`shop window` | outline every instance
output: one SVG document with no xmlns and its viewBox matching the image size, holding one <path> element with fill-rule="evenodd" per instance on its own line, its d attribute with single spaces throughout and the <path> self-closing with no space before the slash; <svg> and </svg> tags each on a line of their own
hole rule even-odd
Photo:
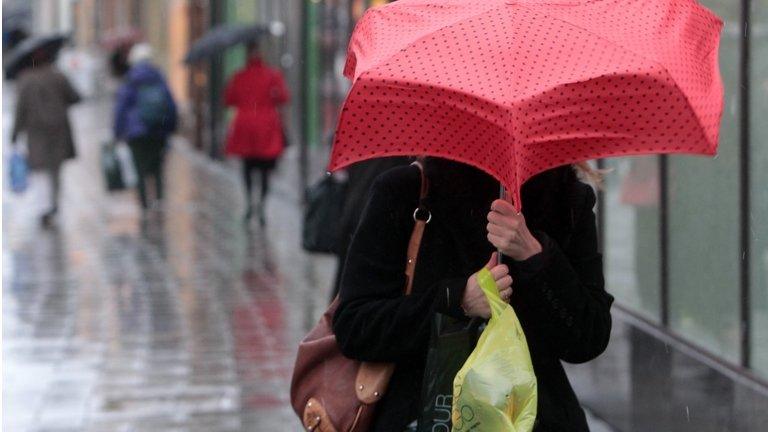
<svg viewBox="0 0 768 432">
<path fill-rule="evenodd" d="M 734 363 L 739 362 L 740 344 L 740 327 L 739 323 L 740 285 L 739 268 L 742 257 L 740 246 L 739 155 L 739 84 L 741 29 L 740 22 L 741 14 L 740 3 L 729 0 L 701 1 L 725 20 L 720 49 L 720 66 L 725 88 L 725 106 L 721 131 L 718 157 L 671 156 L 669 166 L 669 300 L 670 322 L 672 329 L 694 343 Z"/>
<path fill-rule="evenodd" d="M 603 205 L 605 229 L 604 227 L 605 269 L 607 287 L 610 293 L 616 297 L 616 301 L 654 321 L 658 321 L 660 316 L 660 228 L 659 211 L 660 197 L 658 157 L 654 156 L 621 158 L 605 160 L 605 166 L 613 170 L 606 175 Z"/>
<path fill-rule="evenodd" d="M 750 232 L 751 338 L 751 364 L 758 374 L 768 378 L 768 124 L 765 119 L 768 108 L 768 0 L 752 0 L 752 7 L 750 23 L 751 29 L 751 71 L 750 94 L 751 129 L 749 162 L 751 182 L 750 187 Z"/>
</svg>

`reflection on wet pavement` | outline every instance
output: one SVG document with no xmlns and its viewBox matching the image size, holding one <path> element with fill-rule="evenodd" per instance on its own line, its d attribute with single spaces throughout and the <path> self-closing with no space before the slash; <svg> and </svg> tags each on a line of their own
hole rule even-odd
<svg viewBox="0 0 768 432">
<path fill-rule="evenodd" d="M 10 196 L 4 200 L 4 279 L 3 283 L 4 431 L 272 431 L 301 430 L 288 404 L 288 390 L 295 345 L 325 306 L 334 262 L 329 257 L 309 257 L 300 250 L 297 229 L 300 217 L 291 156 L 282 164 L 270 203 L 268 231 L 247 227 L 242 222 L 241 191 L 234 166 L 219 162 L 211 162 L 177 142 L 168 159 L 168 198 L 164 211 L 154 213 L 141 223 L 130 191 L 106 196 L 101 187 L 97 162 L 98 136 L 104 137 L 104 127 L 94 120 L 102 108 L 86 105 L 77 109 L 74 117 L 87 120 L 77 123 L 81 157 L 66 168 L 63 213 L 56 230 L 44 231 L 38 228 L 33 198 Z"/>
</svg>

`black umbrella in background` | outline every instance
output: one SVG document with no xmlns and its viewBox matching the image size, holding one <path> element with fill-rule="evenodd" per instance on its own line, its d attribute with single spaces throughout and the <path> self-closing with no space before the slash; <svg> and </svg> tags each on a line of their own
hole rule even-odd
<svg viewBox="0 0 768 432">
<path fill-rule="evenodd" d="M 184 59 L 185 63 L 190 64 L 198 62 L 202 60 L 216 56 L 226 49 L 239 44 L 257 41 L 263 36 L 269 34 L 270 31 L 268 27 L 263 25 L 243 24 L 237 25 L 221 25 L 212 29 L 193 43 Z"/>
<path fill-rule="evenodd" d="M 51 34 L 53 35 L 35 36 L 25 39 L 7 54 L 3 65 L 7 79 L 14 79 L 19 72 L 27 67 L 33 66 L 35 62 L 50 60 L 55 57 L 58 52 L 67 40 L 67 36 L 60 34 Z"/>
<path fill-rule="evenodd" d="M 31 13 L 28 9 L 14 9 L 3 7 L 2 14 L 2 33 L 3 37 L 2 44 L 2 50 L 4 54 L 9 52 L 25 39 L 29 37 L 28 27 L 30 27 Z"/>
</svg>

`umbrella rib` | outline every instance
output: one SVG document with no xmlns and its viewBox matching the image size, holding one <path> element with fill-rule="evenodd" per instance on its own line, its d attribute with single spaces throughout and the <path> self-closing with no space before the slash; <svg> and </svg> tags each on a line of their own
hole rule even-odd
<svg viewBox="0 0 768 432">
<path fill-rule="evenodd" d="M 588 29 L 561 18 L 554 16 L 542 11 L 536 10 L 528 6 L 518 4 L 518 6 L 525 8 L 534 13 L 555 20 L 562 22 L 569 26 L 587 33 L 616 47 L 631 53 L 639 58 L 643 59 L 653 64 L 665 73 L 673 82 L 677 83 L 672 75 L 666 67 L 662 63 L 655 59 L 646 56 L 627 48 Z M 694 110 L 690 100 L 684 92 L 680 92 L 691 112 L 694 112 L 694 116 L 702 133 L 704 139 L 712 146 L 717 143 L 710 143 L 705 132 L 706 129 L 695 109 Z M 716 49 L 716 46 L 710 53 Z"/>
<path fill-rule="evenodd" d="M 426 34 L 410 42 L 391 55 L 377 63 L 371 65 L 368 69 L 368 71 L 378 68 L 383 65 L 386 65 L 394 57 L 410 48 L 420 42 L 426 39 L 435 33 L 454 27 L 456 25 L 478 17 L 493 11 L 499 10 L 506 5 L 496 5 L 494 6 L 472 15 L 458 19 L 446 25 L 433 30 Z M 371 10 L 367 13 L 378 13 L 380 9 L 376 8 Z M 358 77 L 362 75 L 366 71 L 359 73 Z"/>
</svg>

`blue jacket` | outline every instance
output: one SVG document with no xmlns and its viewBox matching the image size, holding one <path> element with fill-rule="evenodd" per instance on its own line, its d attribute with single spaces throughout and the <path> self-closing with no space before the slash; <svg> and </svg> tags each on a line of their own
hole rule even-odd
<svg viewBox="0 0 768 432">
<path fill-rule="evenodd" d="M 176 130 L 177 124 L 177 108 L 166 82 L 159 70 L 148 62 L 142 62 L 132 67 L 127 74 L 124 82 L 118 91 L 114 119 L 114 136 L 118 139 L 134 139 L 149 136 L 168 136 Z M 167 96 L 169 111 L 167 117 L 160 126 L 152 130 L 142 121 L 139 108 L 137 104 L 137 98 L 139 87 L 143 85 L 153 85 L 161 85 Z"/>
</svg>

